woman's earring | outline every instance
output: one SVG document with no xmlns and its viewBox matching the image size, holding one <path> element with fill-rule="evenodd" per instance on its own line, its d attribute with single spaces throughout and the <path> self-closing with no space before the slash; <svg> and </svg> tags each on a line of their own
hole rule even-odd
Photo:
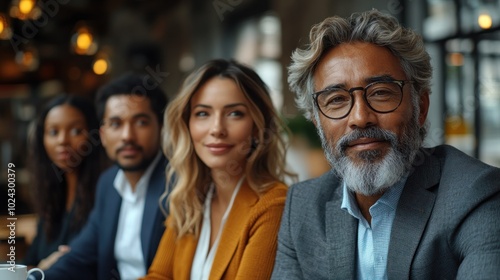
<svg viewBox="0 0 500 280">
<path fill-rule="evenodd" d="M 255 149 L 259 144 L 259 142 L 258 138 L 252 138 L 252 148 L 253 148 Z"/>
</svg>

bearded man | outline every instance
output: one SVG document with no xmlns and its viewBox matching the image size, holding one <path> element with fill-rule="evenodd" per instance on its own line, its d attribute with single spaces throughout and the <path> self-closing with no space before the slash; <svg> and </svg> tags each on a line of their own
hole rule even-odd
<svg viewBox="0 0 500 280">
<path fill-rule="evenodd" d="M 295 92 L 298 106 L 316 126 L 332 170 L 321 177 L 293 185 L 289 190 L 278 240 L 278 250 L 272 279 L 496 279 L 500 273 L 500 169 L 489 166 L 449 146 L 421 148 L 426 132 L 426 119 L 429 107 L 430 82 L 432 74 L 429 56 L 420 35 L 399 25 L 393 17 L 373 10 L 365 13 L 353 14 L 350 18 L 330 17 L 313 27 L 310 33 L 311 42 L 306 49 L 298 49 L 293 54 L 288 78 L 291 89 Z"/>
</svg>

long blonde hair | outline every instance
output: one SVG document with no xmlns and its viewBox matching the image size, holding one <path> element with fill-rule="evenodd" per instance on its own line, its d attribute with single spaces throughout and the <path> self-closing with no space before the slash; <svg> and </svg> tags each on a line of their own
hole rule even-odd
<svg viewBox="0 0 500 280">
<path fill-rule="evenodd" d="M 188 234 L 199 235 L 203 214 L 203 205 L 209 185 L 212 180 L 209 169 L 199 158 L 194 150 L 189 131 L 190 101 L 194 93 L 209 80 L 215 77 L 222 77 L 231 79 L 238 85 L 250 103 L 250 112 L 257 131 L 256 140 L 249 144 L 249 154 L 244 172 L 250 187 L 259 194 L 267 190 L 269 186 L 276 182 L 283 182 L 285 175 L 291 175 L 285 168 L 285 143 L 282 137 L 283 132 L 288 132 L 273 106 L 268 90 L 265 84 L 253 70 L 234 61 L 218 59 L 208 62 L 186 78 L 178 94 L 167 107 L 164 117 L 163 150 L 170 162 L 167 168 L 167 181 L 172 189 L 167 202 L 173 222 L 168 225 L 175 228 L 179 237 Z M 171 190 L 167 189 L 166 194 Z"/>
</svg>

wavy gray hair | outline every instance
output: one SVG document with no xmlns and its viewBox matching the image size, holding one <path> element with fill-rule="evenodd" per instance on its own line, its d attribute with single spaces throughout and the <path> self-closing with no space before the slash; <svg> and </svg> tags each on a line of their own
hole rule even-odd
<svg viewBox="0 0 500 280">
<path fill-rule="evenodd" d="M 311 121 L 314 105 L 312 94 L 314 90 L 313 74 L 318 63 L 324 54 L 330 49 L 343 43 L 356 42 L 367 42 L 386 47 L 399 59 L 407 79 L 413 81 L 412 88 L 412 93 L 421 94 L 425 92 L 431 93 L 430 82 L 432 75 L 432 68 L 430 64 L 430 57 L 426 50 L 421 36 L 415 32 L 400 25 L 394 17 L 382 13 L 375 9 L 361 13 L 354 13 L 348 18 L 343 18 L 336 16 L 327 18 L 322 22 L 313 26 L 310 32 L 310 43 L 306 49 L 296 49 L 292 55 L 292 62 L 288 70 L 288 82 L 291 90 L 297 94 L 295 100 L 299 109 L 303 111 L 305 117 Z"/>
</svg>

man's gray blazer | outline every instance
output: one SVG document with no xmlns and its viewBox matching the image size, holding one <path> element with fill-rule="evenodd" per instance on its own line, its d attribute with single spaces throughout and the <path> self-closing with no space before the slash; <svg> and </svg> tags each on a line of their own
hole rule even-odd
<svg viewBox="0 0 500 280">
<path fill-rule="evenodd" d="M 433 148 L 420 150 L 416 158 L 398 204 L 392 228 L 388 256 L 387 271 L 389 279 L 500 279 L 500 169 L 489 166 L 449 146 L 440 146 Z M 331 171 L 320 177 L 293 185 L 289 190 L 278 239 L 278 250 L 272 279 L 356 279 L 357 220 L 341 209 L 342 195 L 342 181 Z"/>
</svg>

